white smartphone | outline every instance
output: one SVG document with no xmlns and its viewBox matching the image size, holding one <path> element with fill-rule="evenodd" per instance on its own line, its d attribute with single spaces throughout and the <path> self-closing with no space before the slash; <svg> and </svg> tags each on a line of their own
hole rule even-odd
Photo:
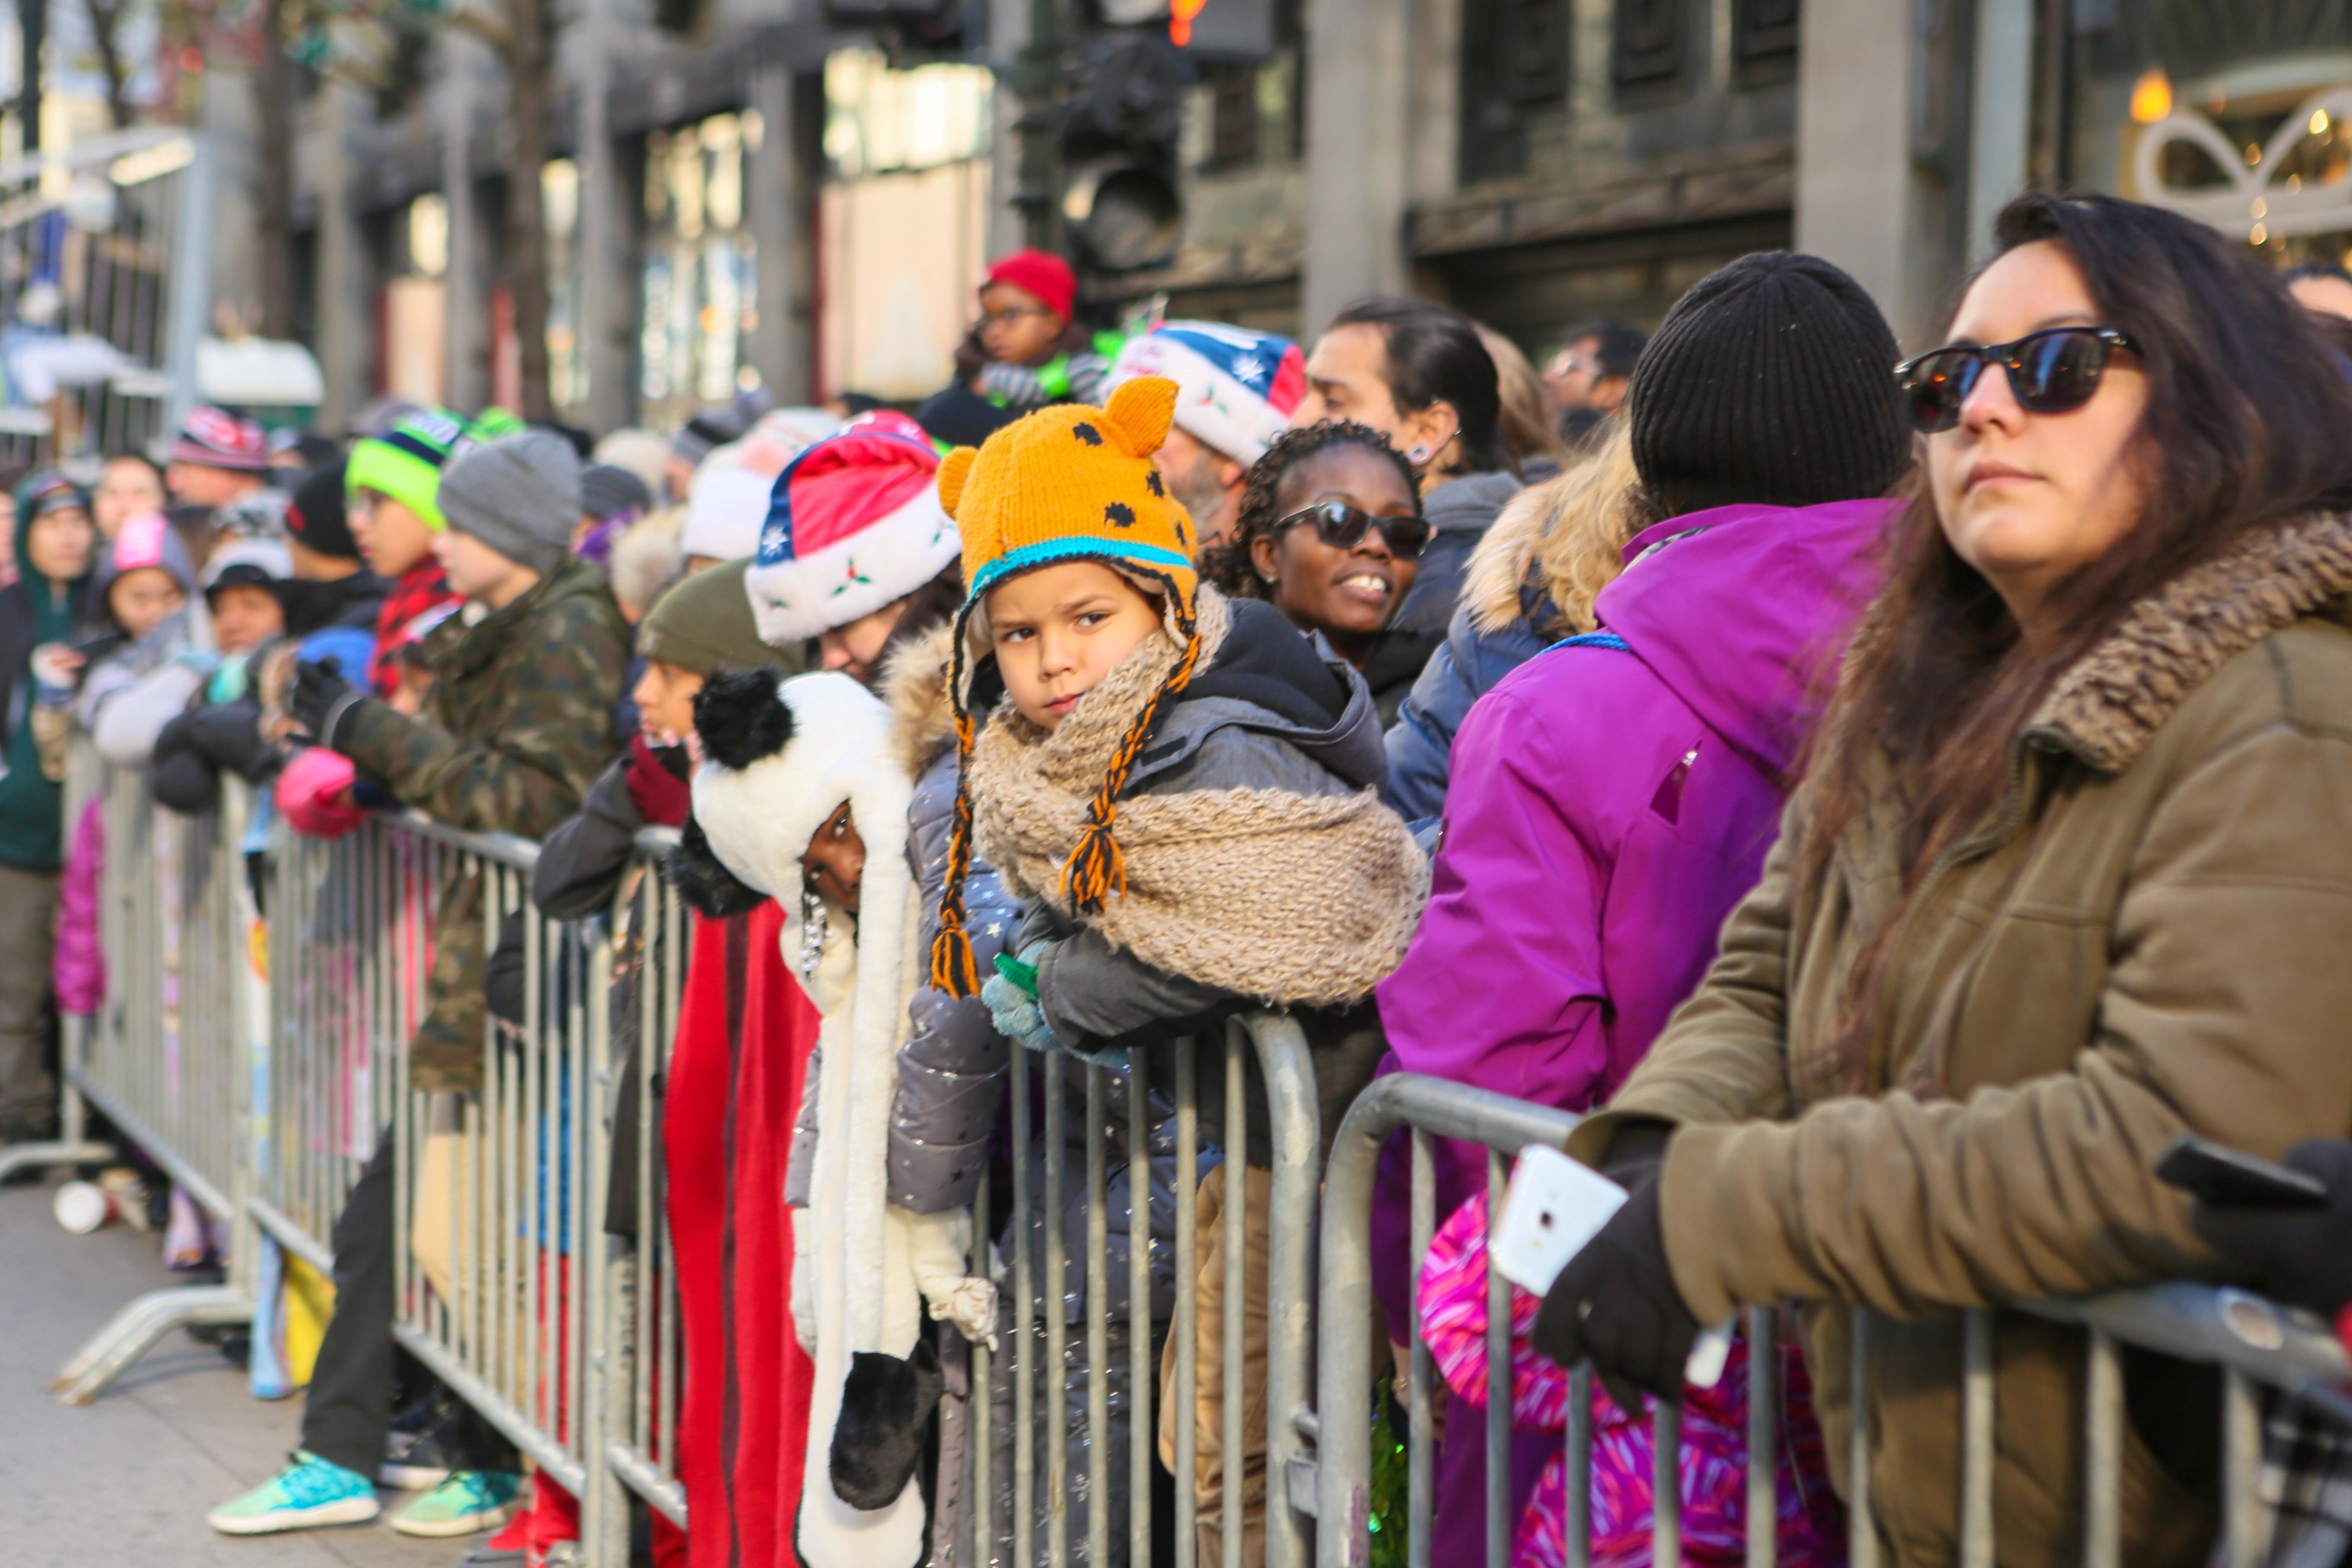
<svg viewBox="0 0 2352 1568">
<path fill-rule="evenodd" d="M 1538 1296 L 1546 1294 L 1562 1268 L 1594 1237 L 1628 1199 L 1624 1188 L 1549 1145 L 1533 1145 L 1522 1152 L 1506 1193 L 1501 1215 L 1490 1227 L 1489 1249 L 1493 1265 L 1514 1284 Z M 1695 1387 L 1711 1388 L 1720 1381 L 1730 1351 L 1735 1319 L 1703 1331 L 1685 1363 L 1685 1381 Z"/>
<path fill-rule="evenodd" d="M 1562 1268 L 1596 1235 L 1628 1199 L 1624 1188 L 1549 1145 L 1533 1145 L 1523 1151 L 1506 1192 L 1501 1215 L 1490 1230 L 1490 1255 L 1495 1266 L 1513 1283 L 1538 1296 L 1546 1293 Z"/>
</svg>

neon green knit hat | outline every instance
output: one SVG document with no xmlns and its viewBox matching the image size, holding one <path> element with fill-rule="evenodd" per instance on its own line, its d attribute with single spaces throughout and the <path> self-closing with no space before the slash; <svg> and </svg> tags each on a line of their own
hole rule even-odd
<svg viewBox="0 0 2352 1568">
<path fill-rule="evenodd" d="M 385 437 L 364 438 L 355 443 L 348 458 L 345 479 L 346 496 L 354 497 L 363 489 L 374 490 L 404 504 L 436 533 L 446 526 L 436 499 L 441 472 L 449 461 L 481 439 L 479 431 L 461 416 L 446 409 L 430 409 L 401 418 Z"/>
</svg>

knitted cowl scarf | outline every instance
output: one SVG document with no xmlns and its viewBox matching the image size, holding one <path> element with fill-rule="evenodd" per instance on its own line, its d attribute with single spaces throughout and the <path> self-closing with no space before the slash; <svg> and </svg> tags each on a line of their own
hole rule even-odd
<svg viewBox="0 0 2352 1568">
<path fill-rule="evenodd" d="M 1003 701 L 974 743 L 969 777 L 976 848 L 1014 892 L 1095 927 L 1112 943 L 1158 968 L 1274 1005 L 1335 1005 L 1362 997 L 1399 963 L 1430 889 L 1430 867 L 1402 820 L 1371 791 L 1312 798 L 1279 789 L 1243 787 L 1126 795 L 1118 802 L 1116 830 L 1126 875 L 1097 912 L 1078 914 L 1065 870 L 1089 824 L 1090 801 L 1138 715 L 1160 689 L 1185 650 L 1163 631 L 1156 632 L 1048 731 Z M 1202 668 L 1213 659 L 1230 623 L 1223 598 L 1204 589 L 1199 606 Z"/>
</svg>

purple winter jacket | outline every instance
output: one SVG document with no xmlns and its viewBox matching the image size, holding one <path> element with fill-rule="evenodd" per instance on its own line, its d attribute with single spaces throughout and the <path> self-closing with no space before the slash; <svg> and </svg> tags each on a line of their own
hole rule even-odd
<svg viewBox="0 0 2352 1568">
<path fill-rule="evenodd" d="M 1381 1070 L 1423 1072 L 1577 1111 L 1601 1105 L 1624 1080 L 1713 960 L 1722 922 L 1756 880 L 1777 829 L 1791 770 L 1850 625 L 1879 584 L 1879 542 L 1896 503 L 1864 500 L 1797 509 L 1746 504 L 1685 515 L 1648 528 L 1627 545 L 1628 571 L 1600 595 L 1595 612 L 1606 634 L 1559 644 L 1517 668 L 1474 705 L 1455 738 L 1432 896 L 1405 958 L 1376 991 L 1390 1049 Z M 1373 1209 L 1373 1285 L 1393 1333 L 1402 1334 L 1411 1280 L 1408 1147 L 1401 1137 L 1385 1152 Z M 1433 1158 L 1439 1222 L 1485 1185 L 1482 1149 L 1439 1141 Z M 1440 1508 L 1433 1561 L 1479 1561 L 1483 1510 Z M 1444 1445 L 1439 1497 L 1483 1496 L 1483 1448 L 1470 1439 Z M 1518 1518 L 1555 1437 L 1515 1436 L 1511 1517 Z M 1457 1428 L 1475 1439 L 1483 1424 L 1464 1420 Z"/>
<path fill-rule="evenodd" d="M 1600 1105 L 1624 1080 L 1713 958 L 1721 922 L 1754 882 L 1777 828 L 1789 774 L 1813 715 L 1828 664 L 1877 581 L 1878 542 L 1895 503 L 1866 500 L 1799 509 L 1735 505 L 1668 520 L 1628 544 L 1629 570 L 1600 595 L 1595 613 L 1622 649 L 1593 637 L 1554 647 L 1515 670 L 1475 705 L 1457 737 L 1432 897 L 1406 957 L 1377 990 L 1391 1069 L 1429 1073 L 1573 1110 Z M 1439 1152 L 1437 1200 L 1441 1217 L 1483 1185 L 1483 1159 L 1464 1144 Z M 1404 1189 L 1384 1181 L 1381 1207 L 1397 1224 L 1375 1234 L 1406 1237 Z"/>
</svg>

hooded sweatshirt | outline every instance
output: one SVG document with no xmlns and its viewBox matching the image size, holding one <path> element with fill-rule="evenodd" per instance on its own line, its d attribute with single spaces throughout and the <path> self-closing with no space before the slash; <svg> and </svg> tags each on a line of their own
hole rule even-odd
<svg viewBox="0 0 2352 1568">
<path fill-rule="evenodd" d="M 1874 499 L 1795 509 L 1754 505 L 1714 509 L 1654 524 L 1626 545 L 1627 571 L 1596 602 L 1601 631 L 1567 639 L 1518 667 L 1472 708 L 1456 738 L 1431 901 L 1405 958 L 1377 991 L 1390 1050 L 1382 1069 L 1421 1072 L 1577 1111 L 1601 1105 L 1627 1077 L 1713 959 L 1722 921 L 1758 878 L 1827 676 L 1850 626 L 1877 584 L 1877 546 L 1894 503 Z M 1408 1322 L 1410 1177 L 1401 1147 L 1391 1144 L 1375 1194 L 1373 1285 L 1391 1322 Z M 1437 1213 L 1446 1215 L 1485 1185 L 1485 1150 L 1442 1140 L 1434 1146 Z M 1475 1556 L 1481 1522 L 1475 1509 L 1440 1510 L 1434 1562 Z M 1481 1495 L 1477 1444 L 1449 1445 L 1441 1464 L 1441 1495 Z M 1556 1438 L 1536 1436 L 1514 1443 L 1514 1517 Z"/>
<path fill-rule="evenodd" d="M 70 640 L 79 621 L 98 550 L 92 548 L 90 567 L 80 576 L 62 584 L 45 578 L 32 566 L 27 542 L 33 520 L 32 508 L 19 504 L 15 532 L 16 558 L 24 575 L 0 591 L 0 679 L 5 682 L 5 773 L 0 775 L 0 863 L 34 871 L 56 870 L 61 861 L 62 786 L 44 774 L 33 730 L 33 684 L 28 668 L 33 649 L 46 643 Z"/>
<path fill-rule="evenodd" d="M 1891 503 L 1866 500 L 1798 509 L 1736 505 L 1665 521 L 1627 545 L 1630 567 L 1597 601 L 1603 631 L 1569 639 L 1516 669 L 1473 709 L 1456 741 L 1444 831 L 1427 911 L 1405 958 L 1378 991 L 1392 1068 L 1428 1073 L 1571 1110 L 1597 1105 L 1622 1081 L 1706 969 L 1723 920 L 1759 874 L 1827 665 L 1876 581 L 1874 548 Z M 1439 1202 L 1450 1210 L 1483 1181 L 1484 1159 L 1441 1160 Z"/>
</svg>

